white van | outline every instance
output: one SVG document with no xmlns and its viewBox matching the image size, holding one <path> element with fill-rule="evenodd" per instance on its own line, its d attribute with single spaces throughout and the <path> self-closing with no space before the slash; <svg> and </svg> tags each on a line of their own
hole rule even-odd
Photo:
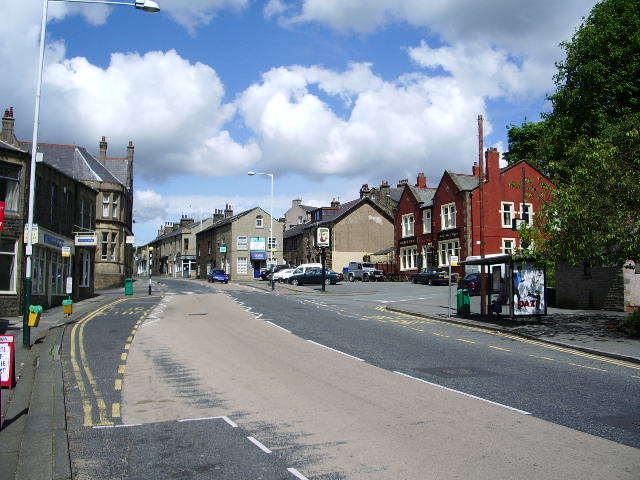
<svg viewBox="0 0 640 480">
<path fill-rule="evenodd" d="M 306 272 L 309 268 L 322 268 L 322 264 L 320 263 L 308 263 L 306 264 L 302 264 L 295 268 L 295 269 L 292 275 L 302 274 Z"/>
</svg>

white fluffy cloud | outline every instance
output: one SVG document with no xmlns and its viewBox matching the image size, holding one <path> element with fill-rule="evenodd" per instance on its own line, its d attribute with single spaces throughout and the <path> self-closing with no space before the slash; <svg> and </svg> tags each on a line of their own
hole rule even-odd
<svg viewBox="0 0 640 480">
<path fill-rule="evenodd" d="M 227 8 L 240 11 L 248 5 L 249 0 L 163 0 L 160 2 L 162 11 L 167 12 L 181 25 L 188 29 L 190 33 L 194 34 L 197 27 L 210 23 L 218 11 Z"/>
</svg>

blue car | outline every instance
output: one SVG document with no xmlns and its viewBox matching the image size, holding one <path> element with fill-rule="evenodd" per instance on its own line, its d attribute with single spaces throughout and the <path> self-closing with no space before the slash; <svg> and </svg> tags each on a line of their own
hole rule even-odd
<svg viewBox="0 0 640 480">
<path fill-rule="evenodd" d="M 229 276 L 221 269 L 213 269 L 209 272 L 208 277 L 208 282 L 211 283 L 228 283 L 229 281 Z"/>
</svg>

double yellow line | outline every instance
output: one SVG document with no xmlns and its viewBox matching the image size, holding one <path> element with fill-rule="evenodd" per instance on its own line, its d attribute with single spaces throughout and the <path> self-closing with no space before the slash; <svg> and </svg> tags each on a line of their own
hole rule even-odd
<svg viewBox="0 0 640 480">
<path fill-rule="evenodd" d="M 74 325 L 71 332 L 71 341 L 70 354 L 72 366 L 82 401 L 85 426 L 102 426 L 113 425 L 107 414 L 106 404 L 98 388 L 97 383 L 90 369 L 84 346 L 84 329 L 87 323 L 94 318 L 100 315 L 106 310 L 129 299 L 124 298 L 111 302 L 101 307 L 83 318 Z M 91 388 L 91 392 L 98 410 L 98 424 L 93 423 L 93 403 L 83 377 L 83 372 Z"/>
</svg>

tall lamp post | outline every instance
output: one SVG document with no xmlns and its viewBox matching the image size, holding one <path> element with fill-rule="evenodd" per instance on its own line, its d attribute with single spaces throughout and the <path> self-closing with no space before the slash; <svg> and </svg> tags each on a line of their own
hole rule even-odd
<svg viewBox="0 0 640 480">
<path fill-rule="evenodd" d="M 151 265 L 152 253 L 154 249 L 152 246 L 148 246 L 147 253 L 148 251 L 148 260 L 147 264 L 148 274 L 148 281 L 149 279 L 148 286 L 148 294 L 151 295 L 152 288 L 151 286 L 151 282 L 152 270 Z"/>
<path fill-rule="evenodd" d="M 247 173 L 250 176 L 258 175 L 262 175 L 269 176 L 271 180 L 270 214 L 270 223 L 269 238 L 274 240 L 273 233 L 273 212 L 274 190 L 274 173 L 255 172 L 251 171 Z M 270 251 L 270 263 L 272 269 L 274 265 L 273 250 L 273 244 L 271 244 Z M 271 280 L 271 289 L 274 290 L 273 272 L 272 271 Z M 266 244 L 269 245 L 269 240 Z"/>
<path fill-rule="evenodd" d="M 161 9 L 156 2 L 151 0 L 136 0 L 132 2 L 121 2 L 97 0 L 43 0 L 43 7 L 39 48 L 39 58 L 34 118 L 31 156 L 27 229 L 26 264 L 24 284 L 23 329 L 23 346 L 30 347 L 30 328 L 28 324 L 29 311 L 32 295 L 32 267 L 33 241 L 32 237 L 33 231 L 36 161 L 37 153 L 39 120 L 45 45 L 46 29 L 49 1 L 61 1 L 71 3 L 94 3 L 132 6 L 138 9 L 150 13 L 157 13 Z"/>
</svg>

